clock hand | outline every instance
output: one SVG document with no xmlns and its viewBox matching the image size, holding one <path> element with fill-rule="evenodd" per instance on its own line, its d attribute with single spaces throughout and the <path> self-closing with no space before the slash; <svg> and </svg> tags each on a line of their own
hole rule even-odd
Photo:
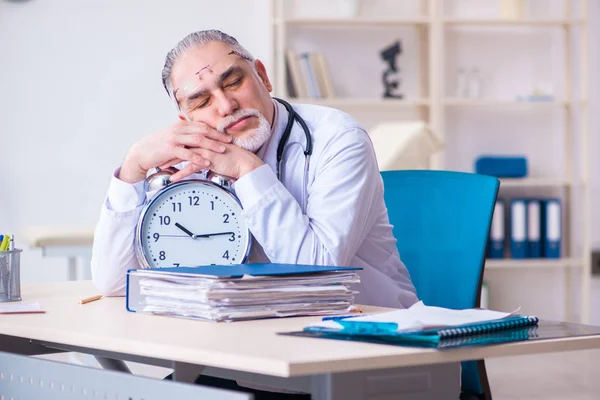
<svg viewBox="0 0 600 400">
<path fill-rule="evenodd" d="M 172 235 L 162 234 L 164 235 L 160 235 L 160 237 L 170 237 L 183 238 L 187 238 L 190 236 L 188 235 Z"/>
<path fill-rule="evenodd" d="M 211 233 L 199 235 L 194 235 L 194 238 L 207 238 L 213 236 L 227 235 L 236 234 L 233 232 L 221 232 L 217 233 Z"/>
<path fill-rule="evenodd" d="M 184 232 L 192 238 L 195 238 L 195 235 L 190 231 L 184 227 L 180 224 L 176 222 L 175 225 L 178 228 Z"/>
</svg>

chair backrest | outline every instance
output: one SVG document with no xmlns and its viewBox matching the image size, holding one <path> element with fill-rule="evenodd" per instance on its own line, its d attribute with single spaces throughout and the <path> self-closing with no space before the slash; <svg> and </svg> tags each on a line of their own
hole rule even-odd
<svg viewBox="0 0 600 400">
<path fill-rule="evenodd" d="M 112 399 L 117 398 L 134 400 L 171 399 L 189 399 L 252 400 L 254 395 L 248 393 L 238 392 L 192 384 L 147 378 L 125 373 L 104 370 L 30 357 L 0 352 L 0 393 L 4 399 L 45 399 L 50 400 L 67 399 Z"/>
<path fill-rule="evenodd" d="M 473 308 L 479 305 L 487 242 L 500 181 L 494 177 L 470 173 L 432 170 L 381 171 L 384 184 L 384 197 L 400 256 L 410 274 L 418 296 L 426 305 L 457 309 Z M 463 389 L 482 392 L 476 366 L 472 363 L 463 363 Z"/>
</svg>

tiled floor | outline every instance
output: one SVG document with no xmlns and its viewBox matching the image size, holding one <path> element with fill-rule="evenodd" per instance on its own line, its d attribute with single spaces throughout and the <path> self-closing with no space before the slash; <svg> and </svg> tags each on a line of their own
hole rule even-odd
<svg viewBox="0 0 600 400">
<path fill-rule="evenodd" d="M 595 400 L 600 398 L 600 349 L 590 351 L 584 351 L 499 358 L 486 360 L 486 366 L 494 400 L 509 400 L 524 399 L 535 400 L 539 399 L 552 400 L 564 399 L 575 400 Z"/>
<path fill-rule="evenodd" d="M 486 360 L 486 367 L 494 400 L 538 399 L 553 400 L 563 399 L 576 400 L 595 400 L 600 399 L 600 350 L 581 350 L 583 351 L 499 358 Z M 592 277 L 591 301 L 592 305 L 590 323 L 594 325 L 600 325 L 600 308 L 592 306 L 600 303 L 600 277 Z"/>
</svg>

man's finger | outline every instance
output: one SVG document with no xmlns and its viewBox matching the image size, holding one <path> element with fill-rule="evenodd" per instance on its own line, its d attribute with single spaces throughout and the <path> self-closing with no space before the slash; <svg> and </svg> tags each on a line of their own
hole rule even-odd
<svg viewBox="0 0 600 400">
<path fill-rule="evenodd" d="M 223 143 L 209 138 L 202 134 L 188 134 L 184 135 L 178 135 L 176 139 L 178 144 L 191 147 L 203 148 L 209 150 L 216 152 L 221 153 L 225 152 L 226 148 Z"/>
<path fill-rule="evenodd" d="M 195 164 L 200 167 L 205 167 L 211 164 L 210 162 L 196 152 L 192 151 L 192 150 L 181 147 L 176 149 L 175 156 L 181 159 L 186 160 L 193 164 Z"/>
<path fill-rule="evenodd" d="M 165 169 L 171 167 L 185 161 L 178 158 L 174 158 L 174 159 L 168 161 L 158 166 L 161 169 Z"/>
<path fill-rule="evenodd" d="M 201 134 L 212 139 L 222 142 L 226 143 L 230 143 L 232 141 L 232 137 L 230 135 L 220 132 L 216 130 L 204 123 L 198 122 L 184 122 L 173 125 L 172 132 L 177 135 L 194 134 Z"/>
<path fill-rule="evenodd" d="M 174 182 L 184 178 L 195 173 L 200 172 L 203 168 L 198 166 L 194 164 L 189 164 L 181 170 L 174 174 L 170 177 L 171 182 Z"/>
<path fill-rule="evenodd" d="M 228 143 L 232 142 L 232 138 L 230 135 L 220 132 L 206 124 L 201 122 L 196 122 L 189 125 L 199 129 L 200 133 L 207 137 L 221 142 Z M 189 133 L 196 133 L 195 129 L 194 132 Z"/>
</svg>

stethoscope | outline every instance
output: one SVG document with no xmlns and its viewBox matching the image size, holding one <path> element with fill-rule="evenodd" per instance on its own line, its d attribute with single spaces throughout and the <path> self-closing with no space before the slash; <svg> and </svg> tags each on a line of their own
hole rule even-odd
<svg viewBox="0 0 600 400">
<path fill-rule="evenodd" d="M 313 150 L 312 139 L 309 128 L 303 119 L 292 107 L 289 103 L 281 99 L 273 97 L 273 98 L 285 107 L 288 113 L 288 120 L 281 138 L 278 144 L 277 153 L 276 169 L 277 171 L 277 177 L 281 182 L 282 176 L 281 163 L 286 152 L 290 147 L 296 144 L 302 146 L 302 144 L 298 142 L 287 143 L 291 134 L 294 122 L 297 122 L 303 129 L 306 139 L 306 147 L 302 149 L 305 156 L 305 162 L 303 182 L 303 205 L 302 209 L 306 214 L 307 200 L 307 194 L 308 174 L 310 162 L 310 158 Z"/>
</svg>

